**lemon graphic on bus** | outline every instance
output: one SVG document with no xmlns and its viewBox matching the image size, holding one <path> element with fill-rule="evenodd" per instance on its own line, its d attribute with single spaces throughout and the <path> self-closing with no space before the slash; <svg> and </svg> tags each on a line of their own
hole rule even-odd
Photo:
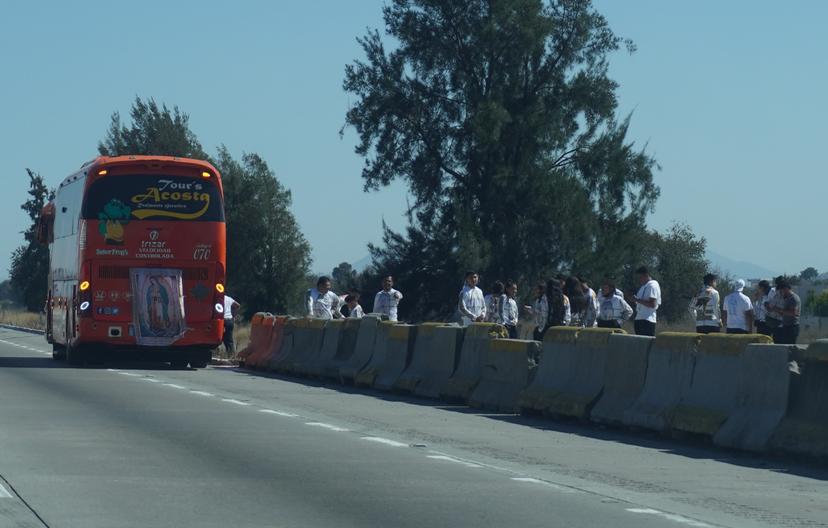
<svg viewBox="0 0 828 528">
<path fill-rule="evenodd" d="M 115 245 L 122 245 L 124 238 L 124 225 L 128 224 L 131 214 L 131 208 L 118 199 L 111 199 L 104 207 L 98 216 L 99 222 L 99 232 L 104 236 L 106 244 Z"/>
</svg>

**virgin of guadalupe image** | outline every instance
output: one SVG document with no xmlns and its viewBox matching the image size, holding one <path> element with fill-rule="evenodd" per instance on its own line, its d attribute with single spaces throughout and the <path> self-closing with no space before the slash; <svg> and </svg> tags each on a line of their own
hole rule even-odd
<svg viewBox="0 0 828 528">
<path fill-rule="evenodd" d="M 153 333 L 162 334 L 169 328 L 171 323 L 168 310 L 169 302 L 169 294 L 156 275 L 150 278 L 150 284 L 147 290 L 146 297 L 150 329 Z"/>
</svg>

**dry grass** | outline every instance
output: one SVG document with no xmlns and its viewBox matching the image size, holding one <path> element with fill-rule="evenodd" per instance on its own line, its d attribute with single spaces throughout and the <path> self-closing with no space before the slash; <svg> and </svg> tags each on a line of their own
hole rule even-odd
<svg viewBox="0 0 828 528">
<path fill-rule="evenodd" d="M 18 309 L 2 309 L 0 312 L 0 323 L 38 330 L 45 330 L 45 316 L 40 313 L 26 311 Z"/>
<path fill-rule="evenodd" d="M 250 326 L 249 322 L 236 322 L 234 329 L 234 338 L 236 350 L 237 353 L 243 349 L 248 345 L 250 337 Z M 228 354 L 224 347 L 220 346 L 218 349 L 219 358 L 225 359 L 236 360 L 237 356 L 232 356 Z"/>
</svg>

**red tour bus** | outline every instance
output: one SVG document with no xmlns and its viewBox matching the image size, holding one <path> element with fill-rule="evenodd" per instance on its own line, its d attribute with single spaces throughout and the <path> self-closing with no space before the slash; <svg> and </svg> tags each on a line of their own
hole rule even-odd
<svg viewBox="0 0 828 528">
<path fill-rule="evenodd" d="M 192 159 L 161 156 L 98 157 L 61 182 L 54 201 L 45 206 L 39 228 L 40 237 L 50 248 L 49 288 L 46 303 L 48 340 L 53 346 L 53 357 L 83 364 L 90 354 L 105 357 L 127 356 L 169 362 L 176 366 L 206 367 L 213 349 L 221 343 L 223 328 L 226 235 L 222 187 L 219 173 L 210 163 Z"/>
</svg>

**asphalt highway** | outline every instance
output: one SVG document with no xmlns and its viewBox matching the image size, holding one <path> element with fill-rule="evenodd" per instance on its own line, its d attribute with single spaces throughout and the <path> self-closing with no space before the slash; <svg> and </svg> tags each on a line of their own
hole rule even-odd
<svg viewBox="0 0 828 528">
<path fill-rule="evenodd" d="M 267 376 L 227 367 L 175 371 L 163 365 L 109 363 L 95 368 L 75 368 L 53 360 L 42 336 L 0 329 L 0 527 L 373 527 L 749 527 L 828 526 L 828 469 L 811 464 L 723 451 L 696 443 L 510 415 L 493 415 L 428 401 Z"/>
</svg>

